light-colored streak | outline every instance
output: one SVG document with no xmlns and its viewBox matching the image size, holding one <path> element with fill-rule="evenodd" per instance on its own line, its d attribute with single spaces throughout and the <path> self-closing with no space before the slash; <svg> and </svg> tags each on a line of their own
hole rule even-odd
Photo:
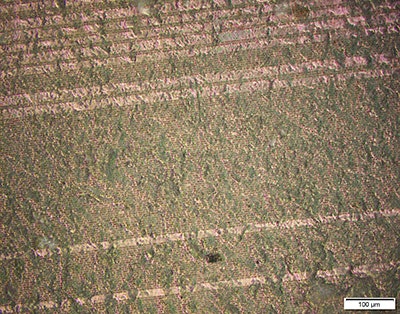
<svg viewBox="0 0 400 314">
<path fill-rule="evenodd" d="M 173 15 L 168 18 L 168 24 L 164 25 L 160 28 L 155 27 L 147 30 L 146 34 L 146 38 L 139 38 L 126 23 L 120 23 L 120 21 L 126 19 L 126 15 L 134 15 L 137 9 L 124 9 L 116 10 L 107 10 L 108 21 L 115 24 L 111 37 L 107 39 L 117 43 L 117 45 L 112 44 L 112 51 L 117 52 L 120 57 L 122 54 L 119 48 L 124 46 L 126 39 L 134 39 L 136 44 L 145 50 L 159 48 L 159 34 L 164 32 L 165 27 L 171 27 L 177 34 L 183 34 L 183 38 L 162 38 L 162 45 L 168 49 L 176 49 L 188 44 L 197 46 L 204 42 L 204 37 L 198 35 L 205 32 L 204 25 L 198 23 L 198 19 L 204 21 L 208 20 L 209 12 L 203 10 L 197 14 L 197 18 L 194 23 L 191 14 L 185 13 L 180 17 L 176 15 L 176 11 L 173 9 Z M 292 23 L 275 26 L 268 25 L 268 29 L 272 31 L 279 30 L 278 38 L 283 37 L 282 28 L 286 28 L 288 31 L 292 30 L 297 27 L 300 32 L 299 38 L 307 38 L 301 34 L 305 30 L 310 30 L 310 27 L 317 29 L 332 27 L 336 28 L 346 22 L 342 19 L 338 19 L 338 17 L 345 17 L 347 13 L 347 8 L 342 6 L 336 7 L 332 7 L 332 3 L 325 3 L 330 7 L 324 8 L 319 2 L 318 11 L 313 11 L 313 19 L 320 19 L 321 15 L 325 19 L 329 16 L 333 16 L 336 18 L 322 23 L 319 21 L 309 22 L 307 27 L 303 24 L 297 24 L 295 28 Z M 243 32 L 243 26 L 256 37 L 263 37 L 266 27 L 265 23 L 241 22 L 227 19 L 225 22 L 233 26 L 227 29 L 228 36 L 221 32 L 222 39 L 229 37 L 229 34 Z M 96 25 L 97 20 L 91 20 L 87 17 L 81 16 L 79 18 L 85 22 L 86 38 L 90 38 L 94 42 L 94 46 L 89 55 L 96 51 L 102 54 L 100 46 L 101 39 L 99 32 L 92 24 Z M 59 56 L 68 63 L 75 59 L 72 50 L 67 48 L 62 51 L 56 56 L 54 52 L 48 53 L 45 48 L 40 52 L 43 59 L 47 61 L 45 65 L 49 65 L 49 61 L 55 62 Z M 8 52 L 17 53 L 19 49 L 24 49 L 23 29 L 17 29 L 18 34 L 17 37 L 21 37 L 19 41 L 14 38 L 14 42 L 22 42 L 19 44 L 15 44 L 9 48 Z M 233 10 L 219 10 L 218 14 L 218 18 L 224 20 L 241 12 L 244 8 L 238 8 Z M 61 27 L 65 31 L 74 34 L 78 30 L 67 26 L 59 23 L 65 19 L 60 17 L 53 20 L 57 28 Z M 364 16 L 347 17 L 350 24 L 360 24 L 364 26 L 365 20 Z M 40 46 L 45 47 L 54 47 L 52 35 L 40 42 Z M 25 61 L 20 65 L 24 66 L 26 62 L 31 63 L 37 62 L 35 54 L 31 53 L 25 55 Z M 35 29 L 26 21 L 18 19 L 10 25 L 20 25 L 25 22 L 29 29 Z M 386 3 L 382 8 L 375 10 L 376 14 L 382 10 L 395 9 Z M 257 22 L 258 9 L 252 6 L 249 11 L 255 16 Z M 386 23 L 395 25 L 396 18 L 386 19 Z M 266 14 L 273 9 L 268 6 L 264 6 Z M 38 30 L 42 25 L 41 19 L 38 19 Z M 189 41 L 189 38 L 198 38 L 199 41 Z M 211 25 L 210 29 L 206 29 L 207 35 L 211 34 Z M 187 22 L 191 24 L 180 25 L 182 21 Z M 32 73 L 38 73 L 37 67 Z M 99 11 L 96 16 L 103 15 Z M 86 47 L 82 51 L 85 56 Z M 78 15 L 76 12 L 70 16 Z M 184 43 L 178 43 L 181 39 Z M 157 23 L 150 23 L 157 26 Z M 52 24 L 47 24 L 47 28 Z M 237 27 L 239 23 L 242 27 Z M 153 51 L 151 56 L 154 57 Z M 165 55 L 169 55 L 168 51 Z"/>
<path fill-rule="evenodd" d="M 294 229 L 306 226 L 310 227 L 318 225 L 329 224 L 339 221 L 347 221 L 351 222 L 364 221 L 379 217 L 391 217 L 400 215 L 400 209 L 394 209 L 390 210 L 376 211 L 357 214 L 344 213 L 339 215 L 321 216 L 315 218 L 287 220 L 281 223 L 250 223 L 244 226 L 238 226 L 224 229 L 220 228 L 201 230 L 196 233 L 177 233 L 162 235 L 154 237 L 144 237 L 132 238 L 110 242 L 106 241 L 96 244 L 95 243 L 74 245 L 67 248 L 57 248 L 56 250 L 42 249 L 34 250 L 34 254 L 38 257 L 46 258 L 54 254 L 58 254 L 61 252 L 69 252 L 73 254 L 77 254 L 85 252 L 91 252 L 99 250 L 99 248 L 108 249 L 111 247 L 122 248 L 126 248 L 138 246 L 161 244 L 171 242 L 185 241 L 192 238 L 199 239 L 211 237 L 218 237 L 227 234 L 241 235 L 245 231 L 248 233 L 271 231 L 277 229 Z M 9 255 L 0 254 L 0 260 L 9 260 L 21 257 L 25 253 L 16 253 Z"/>
<path fill-rule="evenodd" d="M 136 299 L 151 299 L 163 297 L 170 295 L 178 295 L 184 292 L 189 293 L 196 293 L 208 290 L 216 291 L 222 289 L 237 287 L 247 287 L 255 285 L 264 285 L 270 282 L 276 283 L 279 281 L 285 282 L 302 281 L 308 280 L 312 275 L 303 271 L 302 273 L 287 273 L 283 278 L 279 279 L 275 277 L 258 276 L 213 282 L 205 282 L 190 286 L 185 287 L 175 286 L 168 289 L 157 288 L 151 289 L 141 290 L 137 292 L 136 296 L 131 297 L 129 291 L 123 291 L 113 294 L 112 297 L 118 302 L 123 302 Z M 380 273 L 394 268 L 400 266 L 400 261 L 392 261 L 386 264 L 362 265 L 351 270 L 349 267 L 338 267 L 332 270 L 321 270 L 317 272 L 317 277 L 328 279 L 335 278 L 342 276 L 351 271 L 353 275 L 361 277 L 374 273 Z M 81 298 L 75 298 L 75 303 L 81 306 L 88 305 L 103 304 L 109 295 L 102 294 L 93 296 L 89 299 Z M 13 307 L 9 306 L 0 306 L 0 313 L 14 313 L 21 309 L 27 307 L 21 303 Z M 55 301 L 46 301 L 38 303 L 37 307 L 42 310 L 50 309 L 54 309 L 59 307 Z M 60 304 L 69 306 L 72 301 L 68 300 L 64 300 Z"/>
<path fill-rule="evenodd" d="M 345 81 L 352 77 L 357 79 L 364 78 L 376 78 L 390 76 L 397 72 L 399 72 L 400 68 L 394 65 L 391 69 L 360 70 L 342 73 L 335 73 L 314 77 L 307 77 L 291 80 L 290 83 L 286 80 L 275 80 L 271 86 L 271 79 L 260 79 L 254 78 L 252 81 L 241 83 L 236 82 L 218 85 L 205 86 L 195 96 L 195 92 L 189 88 L 182 90 L 175 90 L 167 92 L 160 91 L 150 92 L 146 95 L 132 95 L 106 98 L 95 103 L 91 101 L 85 101 L 80 104 L 75 102 L 17 108 L 1 108 L 1 114 L 4 119 L 20 118 L 33 115 L 48 113 L 55 114 L 61 112 L 91 110 L 104 108 L 110 105 L 117 105 L 121 107 L 129 107 L 137 103 L 155 103 L 165 101 L 173 102 L 194 97 L 208 98 L 226 94 L 241 93 L 252 93 L 256 92 L 290 88 L 302 86 L 310 88 L 321 83 L 327 84 L 331 80 Z"/>
</svg>

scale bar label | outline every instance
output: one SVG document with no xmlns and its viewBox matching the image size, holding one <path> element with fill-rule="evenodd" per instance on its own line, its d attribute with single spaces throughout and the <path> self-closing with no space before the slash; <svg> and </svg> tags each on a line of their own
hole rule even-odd
<svg viewBox="0 0 400 314">
<path fill-rule="evenodd" d="M 396 299 L 394 298 L 345 298 L 344 301 L 344 310 L 396 310 Z"/>
</svg>

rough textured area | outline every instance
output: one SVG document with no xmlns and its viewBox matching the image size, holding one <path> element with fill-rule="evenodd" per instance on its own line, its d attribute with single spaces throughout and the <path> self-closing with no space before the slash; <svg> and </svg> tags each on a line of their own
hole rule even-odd
<svg viewBox="0 0 400 314">
<path fill-rule="evenodd" d="M 343 297 L 400 297 L 399 94 L 399 1 L 240 1 L 236 0 L 196 1 L 91 0 L 17 1 L 0 0 L 0 223 L 0 312 L 125 313 L 337 313 L 343 311 Z"/>
</svg>

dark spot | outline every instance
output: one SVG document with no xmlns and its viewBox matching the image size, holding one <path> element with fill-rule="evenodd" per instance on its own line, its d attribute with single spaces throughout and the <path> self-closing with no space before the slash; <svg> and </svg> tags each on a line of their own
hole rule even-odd
<svg viewBox="0 0 400 314">
<path fill-rule="evenodd" d="M 309 8 L 300 5 L 296 3 L 291 6 L 293 16 L 297 19 L 299 20 L 303 20 L 307 18 L 308 17 L 310 12 Z"/>
<path fill-rule="evenodd" d="M 222 256 L 218 253 L 208 253 L 210 254 L 206 254 L 205 258 L 206 258 L 207 263 L 214 263 L 222 261 Z"/>
</svg>

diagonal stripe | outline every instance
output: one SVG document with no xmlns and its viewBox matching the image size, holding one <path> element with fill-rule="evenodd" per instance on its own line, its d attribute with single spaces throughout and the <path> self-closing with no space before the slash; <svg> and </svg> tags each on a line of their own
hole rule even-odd
<svg viewBox="0 0 400 314">
<path fill-rule="evenodd" d="M 311 278 L 311 274 L 305 272 L 303 273 L 288 273 L 280 279 L 260 276 L 213 282 L 205 282 L 190 286 L 185 287 L 175 286 L 168 289 L 159 288 L 142 290 L 138 291 L 136 295 L 132 297 L 132 293 L 126 291 L 122 291 L 111 295 L 112 298 L 119 302 L 123 302 L 131 299 L 133 300 L 137 298 L 142 299 L 150 299 L 172 295 L 178 295 L 184 292 L 189 293 L 195 293 L 207 290 L 217 290 L 235 287 L 248 287 L 254 285 L 264 285 L 268 282 L 276 282 L 281 281 L 286 282 L 299 281 L 303 281 Z M 331 270 L 321 270 L 317 272 L 317 277 L 328 279 L 336 278 L 344 275 L 350 271 L 356 276 L 362 277 L 371 273 L 381 273 L 400 266 L 400 261 L 392 261 L 385 264 L 372 264 L 362 265 L 353 269 L 349 267 L 338 267 Z M 94 305 L 97 304 L 103 304 L 110 295 L 103 294 L 96 295 L 89 299 L 79 297 L 74 299 L 75 303 L 82 306 L 86 304 Z M 54 309 L 69 305 L 73 301 L 67 300 L 63 300 L 60 305 L 53 301 L 40 302 L 36 307 L 42 310 Z M 27 306 L 18 303 L 15 307 L 7 306 L 0 306 L 0 313 L 13 313 Z"/>
<path fill-rule="evenodd" d="M 323 83 L 327 83 L 333 79 L 340 81 L 345 81 L 351 78 L 361 79 L 370 78 L 378 78 L 387 76 L 391 76 L 399 72 L 400 68 L 395 66 L 391 69 L 384 69 L 348 71 L 313 77 L 305 77 L 293 78 L 290 82 L 287 80 L 274 80 L 272 87 L 270 79 L 255 79 L 242 83 L 234 82 L 225 84 L 217 84 L 205 87 L 195 95 L 192 89 L 175 90 L 166 92 L 162 91 L 149 92 L 147 95 L 133 94 L 126 96 L 109 97 L 94 103 L 90 100 L 79 103 L 75 102 L 61 103 L 51 105 L 34 106 L 18 108 L 4 108 L 1 112 L 2 118 L 7 119 L 26 117 L 25 116 L 48 113 L 55 114 L 59 112 L 91 110 L 103 108 L 113 104 L 122 107 L 129 107 L 136 103 L 157 103 L 167 100 L 171 102 L 193 97 L 199 97 L 203 98 L 210 97 L 214 97 L 225 94 L 242 93 L 254 93 L 262 91 L 271 91 L 271 89 L 290 88 L 297 86 L 311 87 Z"/>
<path fill-rule="evenodd" d="M 49 257 L 54 254 L 58 254 L 62 251 L 69 252 L 73 254 L 78 254 L 84 252 L 90 252 L 99 250 L 100 248 L 107 249 L 113 246 L 117 248 L 125 248 L 143 245 L 152 245 L 166 243 L 170 242 L 185 241 L 191 238 L 203 239 L 209 237 L 218 237 L 224 234 L 234 234 L 239 235 L 246 231 L 246 233 L 250 233 L 266 231 L 271 231 L 277 229 L 294 229 L 305 226 L 314 226 L 324 224 L 330 224 L 339 221 L 349 221 L 353 222 L 370 220 L 379 217 L 391 217 L 400 215 L 400 209 L 394 209 L 390 210 L 375 211 L 354 215 L 356 214 L 345 213 L 340 215 L 322 216 L 314 218 L 289 220 L 281 223 L 253 223 L 243 226 L 238 226 L 225 229 L 220 228 L 201 230 L 196 233 L 176 233 L 163 235 L 155 237 L 139 237 L 120 240 L 113 242 L 103 241 L 105 242 L 74 245 L 66 248 L 58 248 L 54 251 L 46 249 L 38 250 L 34 250 L 35 255 L 41 257 Z M 21 257 L 24 253 L 16 253 L 9 255 L 0 254 L 0 260 L 9 260 Z"/>
</svg>

